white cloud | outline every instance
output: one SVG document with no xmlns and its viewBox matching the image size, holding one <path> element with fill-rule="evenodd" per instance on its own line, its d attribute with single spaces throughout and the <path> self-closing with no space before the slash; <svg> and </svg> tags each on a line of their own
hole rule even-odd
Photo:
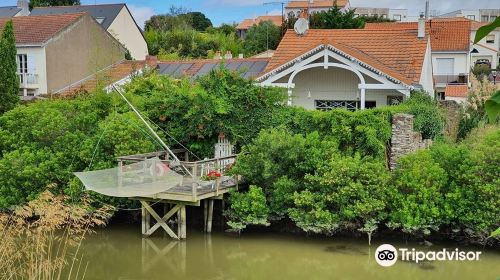
<svg viewBox="0 0 500 280">
<path fill-rule="evenodd" d="M 156 14 L 154 10 L 152 8 L 148 7 L 143 7 L 132 5 L 127 5 L 131 12 L 139 27 L 144 28 L 144 24 L 146 20 L 147 20 L 152 16 Z"/>
</svg>

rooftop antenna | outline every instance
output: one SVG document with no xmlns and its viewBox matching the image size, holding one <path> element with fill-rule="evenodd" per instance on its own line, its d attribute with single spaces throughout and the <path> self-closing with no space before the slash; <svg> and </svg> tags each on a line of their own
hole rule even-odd
<svg viewBox="0 0 500 280">
<path fill-rule="evenodd" d="M 428 20 L 430 15 L 429 12 L 430 7 L 429 0 L 427 0 L 425 4 L 425 19 Z"/>
<path fill-rule="evenodd" d="M 262 4 L 265 5 L 273 5 L 280 4 L 281 6 L 282 23 L 282 26 L 285 20 L 284 7 L 286 3 L 287 5 L 287 1 L 276 1 L 274 2 L 266 2 Z"/>
</svg>

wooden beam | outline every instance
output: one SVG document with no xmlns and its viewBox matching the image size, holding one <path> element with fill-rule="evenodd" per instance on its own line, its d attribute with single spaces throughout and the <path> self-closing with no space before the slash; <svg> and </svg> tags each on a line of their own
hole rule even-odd
<svg viewBox="0 0 500 280">
<path fill-rule="evenodd" d="M 142 206 L 143 205 L 147 212 L 149 212 L 157 222 L 151 229 L 147 230 L 145 234 L 146 236 L 150 236 L 155 230 L 161 226 L 172 238 L 179 239 L 179 238 L 170 228 L 166 223 L 154 210 L 146 201 L 141 201 Z"/>
<path fill-rule="evenodd" d="M 182 239 L 186 239 L 186 207 L 185 205 L 181 205 L 180 211 L 180 219 L 179 224 L 180 230 L 180 234 L 179 238 Z"/>
<path fill-rule="evenodd" d="M 206 231 L 207 233 L 211 233 L 212 229 L 213 210 L 214 204 L 214 200 L 212 199 L 208 199 L 208 209 L 207 226 Z"/>
</svg>

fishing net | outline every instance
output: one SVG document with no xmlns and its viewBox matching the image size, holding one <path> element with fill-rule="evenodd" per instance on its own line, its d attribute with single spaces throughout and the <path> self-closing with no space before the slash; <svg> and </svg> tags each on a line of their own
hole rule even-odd
<svg viewBox="0 0 500 280">
<path fill-rule="evenodd" d="M 183 179 L 182 175 L 173 170 L 179 167 L 172 167 L 168 164 L 163 162 L 157 157 L 155 158 L 147 159 L 139 162 L 119 167 L 102 170 L 83 172 L 78 172 L 74 173 L 81 181 L 87 190 L 91 190 L 107 196 L 120 197 L 128 197 L 147 196 L 157 194 L 168 190 L 181 184 Z"/>
</svg>

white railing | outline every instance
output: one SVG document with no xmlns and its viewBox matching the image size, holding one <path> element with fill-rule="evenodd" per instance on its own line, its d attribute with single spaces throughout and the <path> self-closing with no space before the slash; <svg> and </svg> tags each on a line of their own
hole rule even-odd
<svg viewBox="0 0 500 280">
<path fill-rule="evenodd" d="M 21 88 L 32 88 L 38 86 L 38 74 L 30 73 L 17 73 L 18 77 L 19 77 L 20 85 Z"/>
</svg>

